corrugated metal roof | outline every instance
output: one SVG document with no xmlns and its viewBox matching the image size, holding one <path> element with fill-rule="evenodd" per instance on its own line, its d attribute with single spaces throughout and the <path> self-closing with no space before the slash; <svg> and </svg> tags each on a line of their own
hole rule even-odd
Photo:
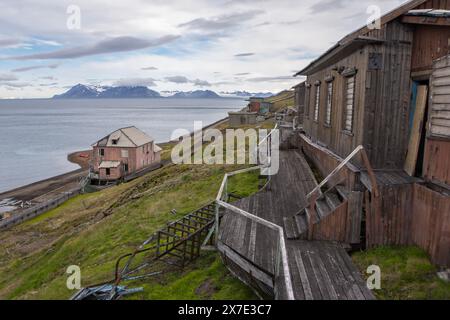
<svg viewBox="0 0 450 320">
<path fill-rule="evenodd" d="M 121 161 L 102 161 L 99 166 L 100 169 L 112 168 L 116 168 L 121 165 Z"/>
<path fill-rule="evenodd" d="M 142 131 L 133 126 L 131 127 L 122 128 L 113 132 L 109 135 L 96 142 L 93 146 L 110 147 L 139 147 L 148 143 L 154 141 L 154 139 Z"/>
</svg>

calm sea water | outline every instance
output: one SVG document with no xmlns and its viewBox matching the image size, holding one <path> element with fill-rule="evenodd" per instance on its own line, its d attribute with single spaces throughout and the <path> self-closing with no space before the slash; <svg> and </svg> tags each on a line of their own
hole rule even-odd
<svg viewBox="0 0 450 320">
<path fill-rule="evenodd" d="M 67 155 L 72 152 L 89 149 L 91 144 L 118 128 L 134 125 L 150 135 L 158 142 L 168 141 L 174 129 L 183 128 L 193 131 L 193 121 L 203 121 L 204 125 L 210 124 L 227 116 L 228 112 L 242 109 L 246 103 L 240 99 L 117 99 L 113 100 L 0 100 L 0 193 L 14 188 L 77 169 L 79 167 L 67 161 Z"/>
</svg>

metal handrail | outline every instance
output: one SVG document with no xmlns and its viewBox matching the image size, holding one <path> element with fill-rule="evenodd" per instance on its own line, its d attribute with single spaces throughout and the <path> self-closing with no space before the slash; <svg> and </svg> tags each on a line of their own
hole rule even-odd
<svg viewBox="0 0 450 320">
<path fill-rule="evenodd" d="M 370 180 L 372 185 L 372 189 L 375 197 L 379 197 L 377 182 L 373 170 L 371 166 L 366 152 L 363 146 L 360 145 L 348 155 L 322 182 L 311 191 L 306 197 L 308 204 L 305 208 L 309 208 L 310 211 L 306 211 L 307 218 L 308 224 L 308 239 L 312 240 L 313 236 L 313 226 L 315 222 L 314 213 L 316 209 L 315 206 L 316 202 L 321 195 L 320 192 L 321 188 L 325 185 L 341 170 L 349 163 L 351 159 L 361 152 L 362 158 L 365 165 L 369 174 Z"/>
<path fill-rule="evenodd" d="M 376 196 L 378 196 L 378 192 L 377 183 L 374 175 L 373 170 L 368 160 L 368 158 L 364 148 L 361 144 L 358 147 L 354 149 L 352 153 L 349 154 L 330 174 L 317 186 L 307 195 L 307 199 L 309 199 L 319 190 L 325 185 L 341 170 L 349 163 L 352 158 L 356 156 L 360 151 L 363 157 L 363 161 L 369 173 L 370 178 L 373 189 Z"/>
</svg>

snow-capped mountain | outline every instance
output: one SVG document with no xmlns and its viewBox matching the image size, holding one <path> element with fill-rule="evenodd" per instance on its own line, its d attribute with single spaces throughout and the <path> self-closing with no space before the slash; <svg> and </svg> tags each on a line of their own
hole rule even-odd
<svg viewBox="0 0 450 320">
<path fill-rule="evenodd" d="M 115 87 L 103 86 L 91 86 L 79 84 L 70 89 L 66 92 L 62 94 L 53 96 L 54 99 L 80 99 L 103 98 L 159 98 L 161 94 L 144 86 L 119 86 Z"/>
</svg>

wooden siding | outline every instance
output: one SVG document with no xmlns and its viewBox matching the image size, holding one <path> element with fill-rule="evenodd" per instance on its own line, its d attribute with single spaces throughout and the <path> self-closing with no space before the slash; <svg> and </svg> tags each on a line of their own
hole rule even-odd
<svg viewBox="0 0 450 320">
<path fill-rule="evenodd" d="M 341 157 L 345 157 L 355 149 L 363 140 L 363 122 L 365 94 L 364 84 L 366 75 L 367 61 L 367 50 L 358 50 L 344 59 L 333 65 L 308 77 L 308 83 L 313 85 L 308 89 L 306 110 L 309 110 L 309 114 L 305 116 L 304 127 L 306 134 L 311 138 L 313 142 L 318 142 L 333 151 Z M 356 77 L 354 119 L 354 129 L 352 133 L 345 132 L 343 125 L 343 116 L 345 100 L 346 81 L 347 79 L 336 71 L 337 68 L 356 68 L 357 72 Z M 331 118 L 331 124 L 327 126 L 326 119 L 326 109 L 328 92 L 325 79 L 331 76 L 334 76 Z M 314 121 L 315 88 L 314 84 L 317 80 L 322 82 L 320 97 L 319 114 L 318 121 Z"/>
<path fill-rule="evenodd" d="M 382 65 L 377 68 L 372 68 L 367 71 L 365 110 L 364 125 L 364 145 L 368 153 L 371 164 L 375 168 L 403 168 L 408 144 L 408 128 L 411 87 L 410 70 L 413 34 L 410 27 L 394 21 L 381 30 L 377 31 L 377 35 L 387 42 L 381 46 L 371 46 L 370 50 L 373 57 L 378 55 Z"/>
<path fill-rule="evenodd" d="M 450 140 L 450 56 L 437 60 L 434 64 L 430 88 L 431 86 L 430 104 L 428 120 L 428 136 L 441 137 Z"/>
<path fill-rule="evenodd" d="M 414 188 L 414 215 L 411 232 L 412 236 L 412 243 L 420 247 L 428 252 L 433 263 L 442 266 L 450 267 L 450 196 L 445 196 L 421 185 L 415 183 Z"/>
<path fill-rule="evenodd" d="M 305 83 L 302 83 L 296 86 L 295 87 L 295 93 L 294 97 L 295 105 L 298 111 L 298 122 L 299 124 L 303 124 L 305 111 L 305 106 L 306 90 Z"/>
<path fill-rule="evenodd" d="M 433 69 L 432 68 L 433 61 L 438 59 L 450 53 L 449 51 L 450 27 L 417 25 L 415 28 L 414 33 L 414 39 L 412 61 L 412 72 L 419 72 Z"/>
<path fill-rule="evenodd" d="M 449 162 L 450 156 L 450 141 L 443 140 L 439 139 L 427 138 L 425 146 L 425 153 L 423 171 L 425 179 L 430 181 L 437 182 L 448 185 L 450 185 L 450 166 Z"/>
<path fill-rule="evenodd" d="M 450 267 L 450 197 L 436 192 L 422 185 L 416 183 L 410 184 L 384 186 L 380 188 L 380 197 L 371 199 L 368 190 L 366 194 L 366 244 L 368 248 L 384 245 L 416 245 L 427 251 L 433 263 L 443 266 Z"/>
<path fill-rule="evenodd" d="M 414 29 L 414 39 L 412 61 L 412 72 L 418 72 L 430 71 L 432 68 L 433 61 L 450 53 L 449 51 L 450 29 L 449 27 L 425 25 L 416 25 Z M 450 10 L 450 0 L 429 0 L 415 8 L 418 9 L 437 9 Z"/>
<path fill-rule="evenodd" d="M 300 139 L 300 147 L 305 155 L 314 165 L 319 171 L 322 177 L 328 176 L 343 160 L 342 158 L 327 149 L 312 142 L 308 137 L 301 135 Z M 349 190 L 355 190 L 358 177 L 359 170 L 351 164 L 343 168 L 340 173 L 337 174 L 333 181 L 334 182 L 338 182 L 347 186 Z"/>
<path fill-rule="evenodd" d="M 411 244 L 411 227 L 413 216 L 412 208 L 413 196 L 413 184 L 404 184 L 406 185 L 386 186 L 379 187 L 380 195 L 378 198 L 372 197 L 370 204 L 366 202 L 366 223 L 366 246 L 370 248 L 381 245 L 406 245 Z M 368 201 L 367 196 L 366 194 L 366 201 Z"/>
<path fill-rule="evenodd" d="M 450 0 L 429 0 L 422 4 L 417 7 L 416 9 L 446 9 L 450 10 Z"/>
<path fill-rule="evenodd" d="M 359 192 L 353 192 L 349 193 L 349 199 L 337 208 L 330 214 L 313 227 L 312 236 L 314 240 L 335 241 L 348 244 L 356 244 L 360 243 L 361 226 L 363 193 Z"/>
</svg>

